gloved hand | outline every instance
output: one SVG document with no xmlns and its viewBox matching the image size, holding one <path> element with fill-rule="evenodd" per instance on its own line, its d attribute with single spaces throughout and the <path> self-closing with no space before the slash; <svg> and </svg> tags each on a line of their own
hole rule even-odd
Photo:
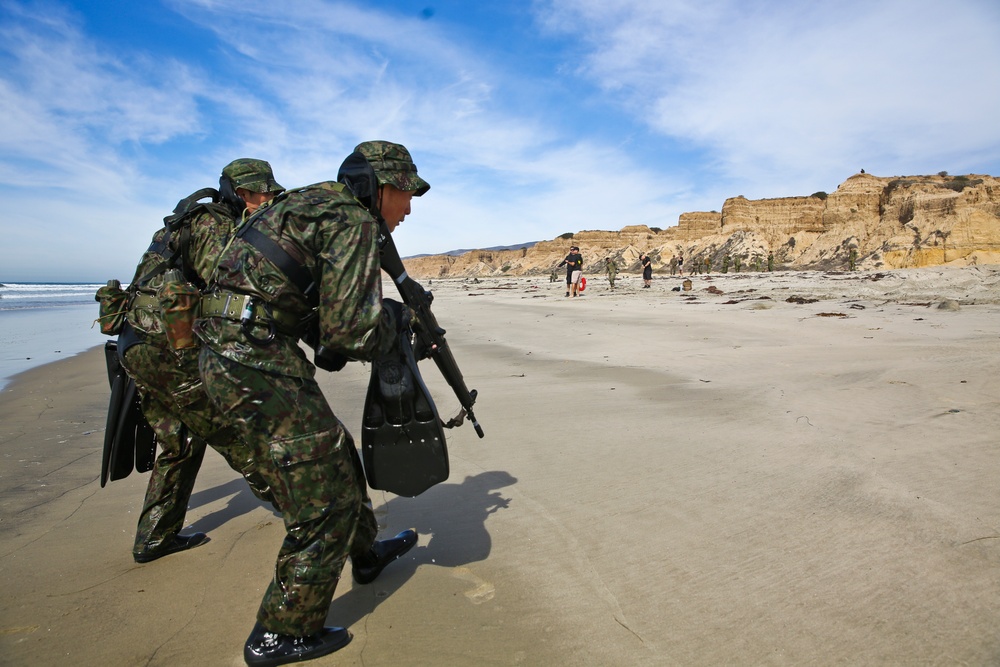
<svg viewBox="0 0 1000 667">
<path fill-rule="evenodd" d="M 348 358 L 342 354 L 330 350 L 324 346 L 320 345 L 314 350 L 314 365 L 321 369 L 330 372 L 336 372 L 342 370 L 346 365 Z"/>
</svg>

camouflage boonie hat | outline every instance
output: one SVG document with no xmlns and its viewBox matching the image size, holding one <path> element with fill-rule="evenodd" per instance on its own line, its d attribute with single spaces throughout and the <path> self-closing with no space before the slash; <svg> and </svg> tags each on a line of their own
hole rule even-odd
<svg viewBox="0 0 1000 667">
<path fill-rule="evenodd" d="M 275 181 L 270 164 L 266 161 L 257 159 L 241 158 L 231 162 L 222 170 L 222 175 L 232 181 L 234 189 L 241 188 L 254 192 L 265 194 L 273 192 L 280 192 L 285 189 Z"/>
<path fill-rule="evenodd" d="M 404 146 L 386 141 L 367 141 L 358 145 L 354 150 L 362 153 L 372 166 L 376 174 L 379 184 L 390 184 L 403 191 L 414 192 L 414 196 L 421 196 L 430 189 L 430 185 L 417 174 L 417 169 L 409 152 Z"/>
</svg>

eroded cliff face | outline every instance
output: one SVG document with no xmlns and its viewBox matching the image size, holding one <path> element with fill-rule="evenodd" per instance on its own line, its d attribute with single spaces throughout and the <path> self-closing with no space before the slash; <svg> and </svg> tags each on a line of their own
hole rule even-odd
<svg viewBox="0 0 1000 667">
<path fill-rule="evenodd" d="M 670 258 L 683 255 L 687 269 L 708 259 L 714 272 L 722 269 L 728 256 L 731 271 L 738 257 L 743 271 L 765 266 L 770 254 L 776 268 L 835 270 L 849 270 L 853 258 L 857 269 L 906 268 L 941 265 L 1000 264 L 1000 180 L 986 175 L 881 177 L 861 173 L 851 176 L 830 195 L 752 200 L 740 196 L 726 200 L 720 212 L 682 213 L 676 226 L 658 231 L 645 226 L 629 226 L 617 231 L 581 231 L 569 237 L 541 242 L 531 248 L 513 251 L 473 251 L 457 257 L 439 255 L 405 260 L 408 273 L 421 278 L 548 274 L 565 256 L 571 243 L 580 246 L 587 273 L 600 273 L 606 257 L 614 259 L 622 271 L 639 271 L 639 253 L 648 253 L 658 271 L 669 271 Z"/>
</svg>

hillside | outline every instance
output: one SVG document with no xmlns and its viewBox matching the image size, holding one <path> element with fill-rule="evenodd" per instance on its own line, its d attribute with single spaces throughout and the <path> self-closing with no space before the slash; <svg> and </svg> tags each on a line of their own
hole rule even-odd
<svg viewBox="0 0 1000 667">
<path fill-rule="evenodd" d="M 956 266 L 1000 263 L 1000 181 L 988 175 L 951 176 L 943 173 L 930 176 L 882 177 L 861 173 L 851 176 L 832 193 L 751 201 L 739 195 L 725 201 L 721 211 L 683 213 L 675 226 L 658 231 L 645 226 L 628 226 L 618 231 L 582 231 L 515 250 L 474 250 L 458 255 L 434 255 L 406 259 L 407 272 L 417 277 L 531 276 L 549 273 L 565 256 L 571 243 L 581 247 L 587 273 L 600 273 L 606 256 L 615 260 L 622 271 L 638 271 L 640 252 L 649 254 L 657 272 L 669 271 L 669 259 L 683 253 L 686 268 L 709 259 L 715 272 L 721 269 L 727 255 L 733 268 L 738 257 L 744 271 L 763 264 L 772 253 L 775 269 L 847 270 L 853 249 L 857 269 L 913 268 L 946 264 Z"/>
</svg>

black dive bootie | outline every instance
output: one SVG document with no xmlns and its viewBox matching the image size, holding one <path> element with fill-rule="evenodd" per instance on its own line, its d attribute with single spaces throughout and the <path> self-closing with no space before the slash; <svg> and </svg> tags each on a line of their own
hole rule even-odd
<svg viewBox="0 0 1000 667">
<path fill-rule="evenodd" d="M 354 581 L 360 584 L 368 584 L 375 580 L 387 565 L 407 552 L 417 543 L 417 533 L 412 530 L 406 530 L 391 539 L 376 541 L 364 556 L 352 559 L 352 572 Z"/>
<path fill-rule="evenodd" d="M 190 535 L 176 535 L 169 541 L 153 549 L 144 550 L 132 554 L 136 563 L 147 563 L 167 555 L 199 546 L 208 542 L 209 540 L 208 536 L 203 533 L 194 533 Z"/>
<path fill-rule="evenodd" d="M 269 632 L 257 623 L 247 640 L 244 650 L 244 660 L 249 667 L 270 667 L 309 660 L 330 654 L 347 645 L 353 637 L 344 627 L 326 627 L 316 634 L 304 637 L 297 637 Z"/>
</svg>

